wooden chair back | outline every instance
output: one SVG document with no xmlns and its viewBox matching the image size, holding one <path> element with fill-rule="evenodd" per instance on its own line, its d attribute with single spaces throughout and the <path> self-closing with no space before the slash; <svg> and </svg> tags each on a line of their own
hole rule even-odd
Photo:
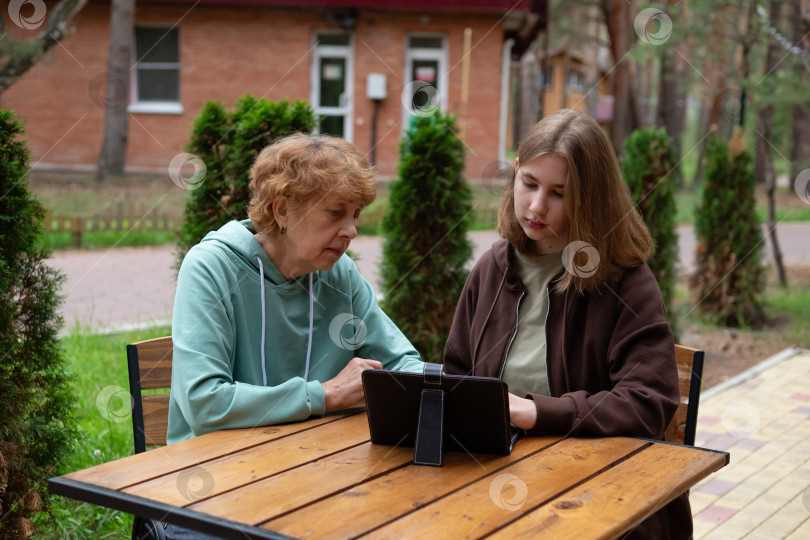
<svg viewBox="0 0 810 540">
<path fill-rule="evenodd" d="M 127 351 L 130 391 L 134 401 L 132 417 L 135 453 L 145 452 L 146 446 L 162 446 L 166 444 L 168 420 L 169 394 L 143 395 L 141 390 L 162 389 L 171 389 L 172 349 L 172 336 L 167 336 L 134 343 L 127 345 Z M 675 345 L 676 361 L 678 368 L 681 402 L 665 433 L 666 441 L 694 446 L 704 355 L 703 351 L 679 345 Z"/>
<path fill-rule="evenodd" d="M 169 403 L 170 397 L 168 393 L 149 395 L 143 395 L 142 390 L 165 390 L 171 388 L 172 356 L 173 345 L 171 336 L 167 336 L 134 343 L 127 345 L 127 353 L 130 393 L 134 401 L 132 415 L 135 454 L 145 451 L 147 445 L 151 446 L 155 445 L 160 446 L 166 445 Z"/>
<path fill-rule="evenodd" d="M 676 362 L 678 367 L 679 383 L 681 400 L 677 410 L 665 433 L 665 441 L 694 446 L 704 355 L 703 351 L 679 345 L 675 345 Z"/>
</svg>

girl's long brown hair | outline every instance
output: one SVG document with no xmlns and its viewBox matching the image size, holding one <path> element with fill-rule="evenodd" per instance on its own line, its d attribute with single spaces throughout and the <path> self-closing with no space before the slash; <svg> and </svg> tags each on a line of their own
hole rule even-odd
<svg viewBox="0 0 810 540">
<path fill-rule="evenodd" d="M 527 164 L 544 153 L 562 157 L 569 167 L 564 189 L 564 204 L 570 223 L 568 234 L 568 246 L 562 254 L 566 271 L 555 287 L 559 293 L 573 287 L 577 292 L 594 291 L 623 270 L 646 262 L 651 253 L 652 245 L 650 234 L 641 216 L 632 201 L 629 190 L 621 176 L 618 162 L 609 140 L 599 125 L 584 112 L 564 108 L 539 121 L 520 143 L 518 150 L 519 163 Z M 515 169 L 505 190 L 499 209 L 497 227 L 498 233 L 521 252 L 532 252 L 535 243 L 526 236 L 515 214 L 514 201 Z M 594 257 L 598 252 L 598 264 Z"/>
</svg>

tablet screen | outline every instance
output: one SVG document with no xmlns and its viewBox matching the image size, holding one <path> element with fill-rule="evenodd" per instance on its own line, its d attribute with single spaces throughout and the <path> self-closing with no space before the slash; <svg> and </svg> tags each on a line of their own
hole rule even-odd
<svg viewBox="0 0 810 540">
<path fill-rule="evenodd" d="M 416 437 L 422 389 L 439 390 L 444 391 L 443 446 L 447 450 L 501 454 L 506 455 L 510 453 L 513 442 L 509 419 L 508 390 L 506 383 L 496 378 L 453 375 L 442 374 L 439 384 L 426 383 L 423 374 L 377 370 L 366 370 L 362 376 L 372 443 L 403 446 L 414 446 Z"/>
</svg>

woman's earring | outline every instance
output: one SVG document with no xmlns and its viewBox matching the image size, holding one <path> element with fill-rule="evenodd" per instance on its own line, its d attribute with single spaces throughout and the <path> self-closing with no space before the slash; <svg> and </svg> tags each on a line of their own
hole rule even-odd
<svg viewBox="0 0 810 540">
<path fill-rule="evenodd" d="M 281 227 L 280 231 L 282 235 L 285 234 L 286 228 L 285 226 L 281 226 Z"/>
</svg>

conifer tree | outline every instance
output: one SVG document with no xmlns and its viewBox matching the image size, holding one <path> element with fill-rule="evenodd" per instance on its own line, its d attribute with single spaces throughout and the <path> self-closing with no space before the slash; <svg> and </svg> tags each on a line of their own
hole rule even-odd
<svg viewBox="0 0 810 540">
<path fill-rule="evenodd" d="M 468 273 L 464 267 L 473 250 L 466 236 L 472 196 L 469 185 L 461 176 L 464 160 L 463 144 L 456 135 L 455 117 L 436 113 L 429 116 L 415 117 L 401 142 L 398 179 L 390 185 L 389 208 L 383 220 L 383 229 L 386 240 L 383 250 L 382 277 L 384 281 L 384 309 L 411 341 L 426 361 L 441 362 L 444 347 L 452 322 L 457 302 Z"/>
<path fill-rule="evenodd" d="M 71 418 L 72 400 L 57 335 L 62 322 L 56 311 L 60 303 L 59 289 L 63 277 L 45 263 L 49 253 L 35 247 L 45 210 L 28 190 L 27 181 L 29 153 L 24 142 L 20 140 L 22 129 L 10 111 L 0 111 L 0 253 L 0 517 L 0 539 L 29 537 L 34 531 L 30 516 L 46 507 L 47 495 L 46 479 L 56 473 L 56 467 L 71 449 L 75 425 Z"/>
<path fill-rule="evenodd" d="M 671 325 L 676 328 L 672 307 L 675 279 L 674 263 L 677 256 L 677 241 L 675 217 L 676 213 L 674 193 L 674 161 L 671 141 L 663 128 L 648 127 L 634 131 L 625 142 L 621 163 L 622 174 L 628 186 L 634 201 L 650 231 L 655 251 L 648 263 L 658 282 Z"/>
<path fill-rule="evenodd" d="M 296 132 L 311 132 L 315 126 L 314 110 L 302 100 L 291 104 L 287 101 L 272 102 L 247 95 L 238 101 L 234 110 L 230 112 L 219 102 L 207 102 L 194 122 L 191 140 L 186 149 L 191 156 L 188 163 L 195 164 L 195 176 L 175 181 L 190 190 L 179 235 L 176 263 L 178 267 L 189 249 L 195 245 L 208 233 L 235 219 L 247 219 L 246 208 L 249 201 L 249 171 L 256 157 L 263 148 L 281 137 Z M 179 175 L 179 167 L 174 172 L 174 176 Z"/>
<path fill-rule="evenodd" d="M 763 271 L 761 260 L 762 233 L 755 214 L 755 184 L 750 154 L 745 148 L 742 134 L 737 129 L 729 146 L 715 134 L 710 135 L 707 145 L 707 170 L 702 202 L 697 210 L 695 230 L 698 242 L 696 250 L 696 269 L 690 280 L 698 312 L 723 325 L 732 327 L 761 325 L 764 321 L 760 298 L 763 288 Z"/>
</svg>

